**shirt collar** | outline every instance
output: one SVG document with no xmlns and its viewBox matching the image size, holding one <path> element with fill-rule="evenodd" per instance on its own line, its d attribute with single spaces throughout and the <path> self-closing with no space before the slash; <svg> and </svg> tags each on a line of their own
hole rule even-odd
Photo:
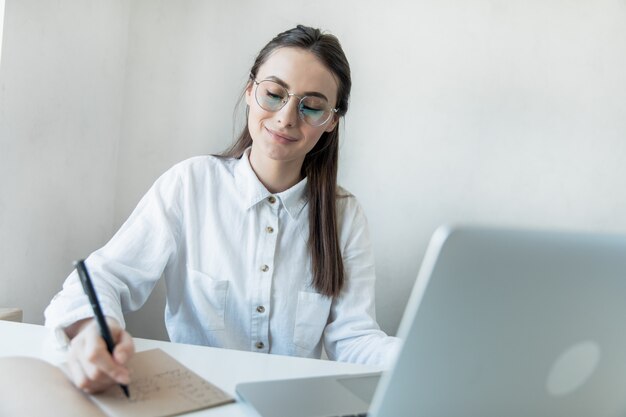
<svg viewBox="0 0 626 417">
<path fill-rule="evenodd" d="M 236 162 L 235 171 L 235 180 L 242 202 L 243 208 L 247 210 L 257 204 L 273 195 L 282 203 L 288 213 L 293 219 L 297 218 L 300 213 L 307 203 L 306 193 L 307 179 L 306 177 L 290 188 L 280 193 L 273 194 L 268 191 L 258 178 L 250 165 L 249 158 L 251 148 L 247 148 L 240 159 Z"/>
</svg>

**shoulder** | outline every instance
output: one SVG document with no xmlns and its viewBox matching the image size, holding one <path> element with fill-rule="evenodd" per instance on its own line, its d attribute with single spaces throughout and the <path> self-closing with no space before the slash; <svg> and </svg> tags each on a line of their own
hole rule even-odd
<svg viewBox="0 0 626 417">
<path fill-rule="evenodd" d="M 360 206 L 357 198 L 351 192 L 339 185 L 337 185 L 336 198 L 336 202 L 339 212 L 347 210 L 353 210 Z"/>
<path fill-rule="evenodd" d="M 342 187 L 338 186 L 336 199 L 337 209 L 337 217 L 338 235 L 343 252 L 350 244 L 350 242 L 368 242 L 368 221 L 362 206 L 355 195 Z"/>
<path fill-rule="evenodd" d="M 228 177 L 233 175 L 234 169 L 238 159 L 223 157 L 212 155 L 203 155 L 201 156 L 195 156 L 179 162 L 170 168 L 164 175 L 178 178 L 184 182 L 189 181 L 199 180 L 216 176 L 220 178 Z"/>
<path fill-rule="evenodd" d="M 342 198 L 353 198 L 355 199 L 354 195 L 343 187 L 339 185 L 337 185 L 337 187 L 336 196 L 338 200 Z"/>
<path fill-rule="evenodd" d="M 182 161 L 174 165 L 171 169 L 180 173 L 202 173 L 208 171 L 220 170 L 231 171 L 233 170 L 238 160 L 234 158 L 224 157 L 212 155 L 202 155 L 200 156 L 195 156 Z"/>
<path fill-rule="evenodd" d="M 177 163 L 164 172 L 155 182 L 152 188 L 156 190 L 158 194 L 169 195 L 190 192 L 194 194 L 201 189 L 205 191 L 212 189 L 216 190 L 224 186 L 234 183 L 230 178 L 232 179 L 234 175 L 234 168 L 238 160 L 231 158 L 224 158 L 210 155 L 192 157 Z"/>
<path fill-rule="evenodd" d="M 337 210 L 340 220 L 344 218 L 364 217 L 364 213 L 361 205 L 356 196 L 346 189 L 338 185 L 336 195 L 336 202 Z"/>
</svg>

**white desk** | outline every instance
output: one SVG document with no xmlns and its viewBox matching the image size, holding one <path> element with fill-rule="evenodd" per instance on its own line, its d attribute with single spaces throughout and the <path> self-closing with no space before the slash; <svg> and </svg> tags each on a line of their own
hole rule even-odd
<svg viewBox="0 0 626 417">
<path fill-rule="evenodd" d="M 380 370 L 376 367 L 335 362 L 256 353 L 182 344 L 135 338 L 136 350 L 139 351 L 153 348 L 159 348 L 165 351 L 192 370 L 238 399 L 236 403 L 188 414 L 190 416 L 232 417 L 257 416 L 255 412 L 237 398 L 235 391 L 236 384 L 247 381 L 290 378 L 308 376 L 370 372 Z M 42 326 L 4 321 L 0 321 L 0 356 L 33 356 L 58 364 L 64 359 L 62 354 L 49 348 L 51 335 L 49 330 Z"/>
</svg>

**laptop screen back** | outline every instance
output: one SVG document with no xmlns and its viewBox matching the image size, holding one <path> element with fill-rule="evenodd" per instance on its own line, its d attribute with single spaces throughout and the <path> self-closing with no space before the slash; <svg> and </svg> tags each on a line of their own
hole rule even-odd
<svg viewBox="0 0 626 417">
<path fill-rule="evenodd" d="M 547 232 L 443 227 L 435 233 L 427 251 L 398 333 L 405 341 L 393 371 L 384 376 L 374 398 L 371 414 L 376 417 L 420 416 L 425 417 L 479 416 L 483 417 L 520 416 L 616 417 L 626 415 L 626 238 L 619 236 Z"/>
</svg>

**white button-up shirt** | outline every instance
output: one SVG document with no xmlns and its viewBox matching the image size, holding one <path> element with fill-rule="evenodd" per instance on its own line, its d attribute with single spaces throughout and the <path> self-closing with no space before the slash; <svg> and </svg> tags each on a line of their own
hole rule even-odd
<svg viewBox="0 0 626 417">
<path fill-rule="evenodd" d="M 400 341 L 383 333 L 376 324 L 374 302 L 375 271 L 366 219 L 356 197 L 341 189 L 337 200 L 339 240 L 346 274 L 344 288 L 338 297 L 330 298 L 318 293 L 312 285 L 311 261 L 308 246 L 308 210 L 305 179 L 282 193 L 270 194 L 251 169 L 248 149 L 241 160 L 206 156 L 192 158 L 175 165 L 157 180 L 122 227 L 104 247 L 91 254 L 86 261 L 104 312 L 124 325 L 123 313 L 139 309 L 145 302 L 159 278 L 163 275 L 166 285 L 165 323 L 171 340 L 176 342 L 296 356 L 320 358 L 323 343 L 329 358 L 342 361 L 387 365 L 394 357 Z M 45 312 L 47 326 L 58 330 L 93 314 L 75 271 L 68 278 Z"/>
</svg>

